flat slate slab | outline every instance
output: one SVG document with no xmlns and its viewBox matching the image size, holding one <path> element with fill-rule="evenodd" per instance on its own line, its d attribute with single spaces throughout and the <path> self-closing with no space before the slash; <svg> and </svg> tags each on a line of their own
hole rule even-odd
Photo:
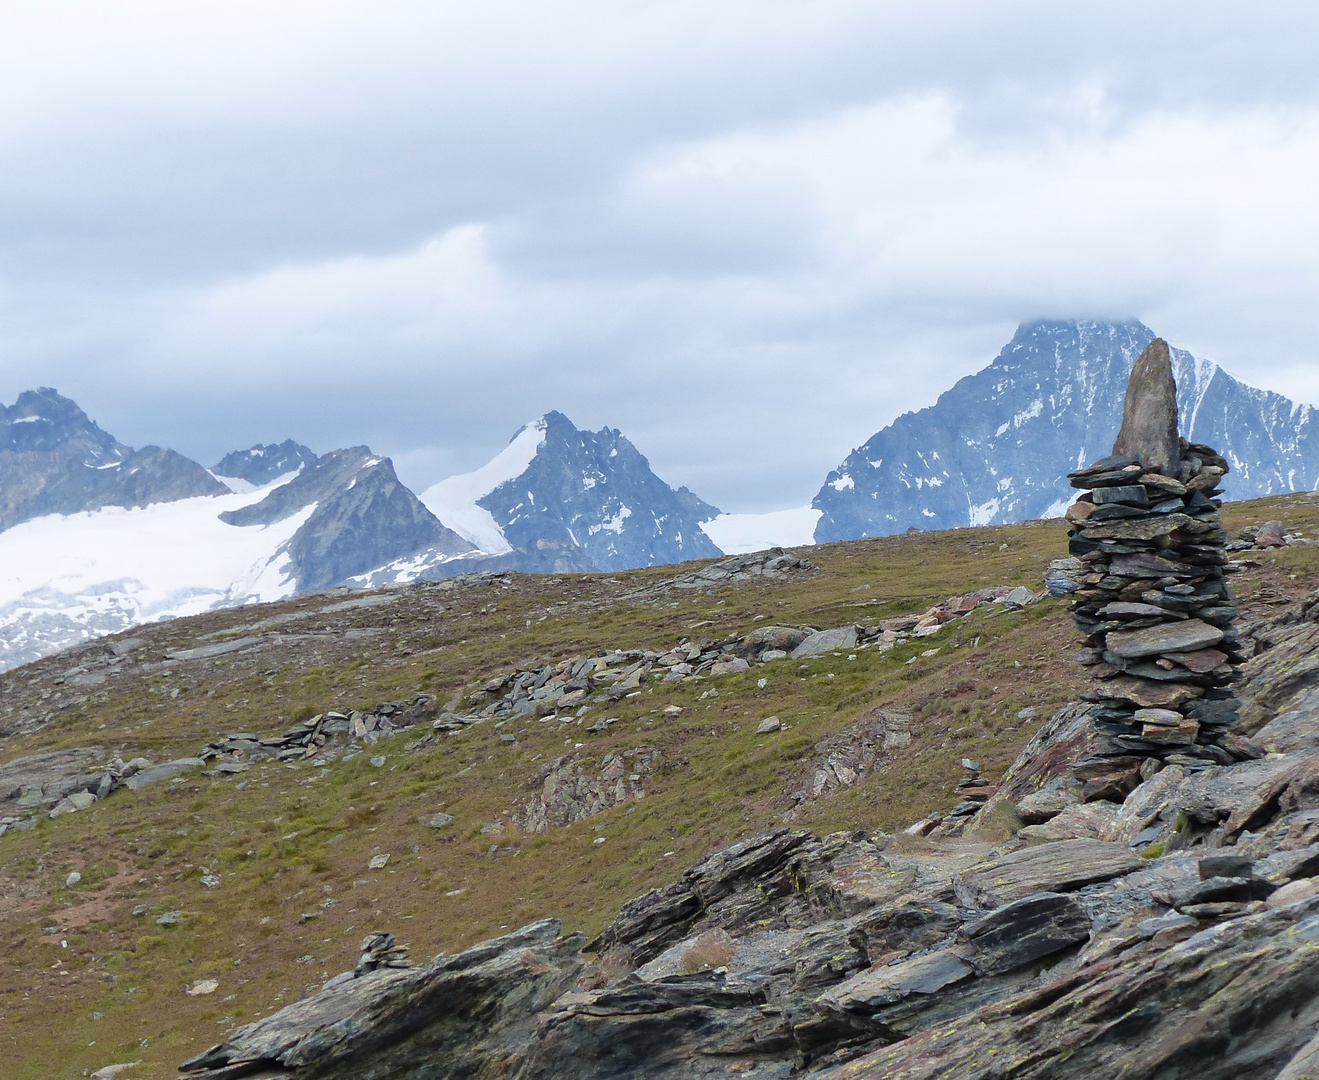
<svg viewBox="0 0 1319 1080">
<path fill-rule="evenodd" d="M 953 951 L 945 949 L 891 965 L 884 965 L 864 971 L 845 981 L 817 999 L 817 1007 L 849 1013 L 869 1013 L 895 1003 L 913 994 L 929 995 L 973 975 L 973 969 Z"/>
<path fill-rule="evenodd" d="M 1088 939 L 1091 931 L 1090 920 L 1082 906 L 1071 896 L 1055 893 L 1039 893 L 1010 903 L 962 927 L 961 935 L 976 946 L 973 954 L 964 957 L 981 976 L 1010 971 Z"/>
<path fill-rule="evenodd" d="M 166 780 L 195 768 L 205 768 L 206 762 L 200 758 L 183 758 L 161 764 L 141 771 L 128 778 L 125 782 L 126 787 L 135 790 L 155 782 Z"/>
<path fill-rule="evenodd" d="M 1073 839 L 1023 849 L 976 865 L 962 872 L 954 883 L 958 897 L 967 908 L 994 908 L 1042 892 L 1068 892 L 1092 883 L 1106 880 L 1140 869 L 1143 864 L 1127 845 L 1091 839 Z"/>
<path fill-rule="evenodd" d="M 1196 618 L 1128 631 L 1113 631 L 1106 636 L 1107 651 L 1125 659 L 1132 659 L 1169 653 L 1191 652 L 1216 645 L 1224 639 L 1224 631 Z"/>
</svg>

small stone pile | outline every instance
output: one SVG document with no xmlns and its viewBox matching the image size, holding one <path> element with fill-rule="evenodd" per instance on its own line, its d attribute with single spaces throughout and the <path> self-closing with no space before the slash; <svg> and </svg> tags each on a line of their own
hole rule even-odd
<svg viewBox="0 0 1319 1080">
<path fill-rule="evenodd" d="M 980 774 L 980 768 L 977 762 L 964 758 L 960 763 L 965 772 L 955 791 L 960 801 L 944 818 L 968 818 L 980 809 L 998 789 Z"/>
<path fill-rule="evenodd" d="M 1237 614 L 1225 577 L 1227 533 L 1219 521 L 1219 484 L 1229 465 L 1214 449 L 1178 438 L 1175 389 L 1166 342 L 1156 338 L 1137 361 L 1128 387 L 1123 425 L 1112 455 L 1069 474 L 1072 485 L 1085 491 L 1068 510 L 1071 559 L 1051 566 L 1050 591 L 1072 591 L 1072 617 L 1085 636 L 1086 648 L 1075 656 L 1097 681 L 1085 700 L 1095 703 L 1091 714 L 1100 736 L 1098 754 L 1077 765 L 1077 777 L 1086 782 L 1086 797 L 1119 801 L 1162 761 L 1192 769 L 1239 760 L 1232 748 L 1238 706 L 1230 686 L 1244 657 L 1233 622 Z"/>
<path fill-rule="evenodd" d="M 367 935 L 362 942 L 359 961 L 354 972 L 359 975 L 382 968 L 409 968 L 411 964 L 407 957 L 408 947 L 396 943 L 395 935 L 385 932 L 374 932 Z"/>
</svg>

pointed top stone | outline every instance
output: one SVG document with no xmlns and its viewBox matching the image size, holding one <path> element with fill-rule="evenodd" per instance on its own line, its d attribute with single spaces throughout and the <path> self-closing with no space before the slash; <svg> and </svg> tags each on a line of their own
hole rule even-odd
<svg viewBox="0 0 1319 1080">
<path fill-rule="evenodd" d="M 1127 387 L 1121 429 L 1113 447 L 1113 455 L 1129 455 L 1139 457 L 1147 468 L 1163 473 L 1175 473 L 1180 463 L 1180 450 L 1177 417 L 1176 385 L 1173 376 L 1168 344 L 1157 336 L 1147 346 L 1135 364 Z"/>
</svg>

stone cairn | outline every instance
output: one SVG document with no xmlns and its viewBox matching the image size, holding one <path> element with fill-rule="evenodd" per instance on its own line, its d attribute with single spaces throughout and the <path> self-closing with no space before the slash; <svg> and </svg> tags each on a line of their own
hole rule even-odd
<svg viewBox="0 0 1319 1080">
<path fill-rule="evenodd" d="M 354 973 L 359 976 L 381 968 L 409 968 L 411 964 L 407 957 L 407 948 L 397 943 L 394 936 L 386 932 L 373 932 L 365 937 L 362 943 L 359 962 Z"/>
<path fill-rule="evenodd" d="M 1229 465 L 1214 449 L 1178 437 L 1176 393 L 1167 343 L 1156 337 L 1137 360 L 1127 389 L 1122 424 L 1112 455 L 1067 475 L 1072 485 L 1085 491 L 1066 512 L 1070 533 L 1072 615 L 1087 645 L 1075 657 L 1094 677 L 1092 720 L 1097 730 L 1096 755 L 1078 764 L 1076 776 L 1086 783 L 1086 798 L 1119 800 L 1166 762 L 1192 770 L 1248 757 L 1233 734 L 1238 706 L 1230 686 L 1243 659 L 1233 621 L 1238 613 L 1225 580 L 1227 532 L 1220 524 L 1220 483 Z"/>
</svg>

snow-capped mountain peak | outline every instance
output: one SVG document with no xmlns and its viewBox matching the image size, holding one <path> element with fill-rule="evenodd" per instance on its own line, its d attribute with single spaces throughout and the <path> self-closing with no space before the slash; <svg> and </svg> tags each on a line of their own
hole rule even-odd
<svg viewBox="0 0 1319 1080">
<path fill-rule="evenodd" d="M 218 496 L 230 490 L 198 464 L 173 451 L 150 445 L 136 451 L 99 428 L 76 403 L 50 388 L 22 392 L 12 407 L 0 406 L 0 530 L 46 514 L 67 514 L 105 506 L 138 507 L 195 496 Z"/>
<path fill-rule="evenodd" d="M 445 524 L 486 554 L 500 555 L 513 550 L 491 512 L 480 504 L 480 500 L 502 485 L 523 475 L 545 442 L 548 424 L 545 416 L 519 428 L 507 446 L 485 465 L 474 471 L 450 477 L 424 490 L 421 501 Z"/>
<path fill-rule="evenodd" d="M 1140 321 L 1041 320 L 1022 324 L 1010 342 L 986 368 L 959 381 L 931 407 L 903 415 L 856 450 L 827 476 L 812 505 L 822 513 L 814 537 L 819 542 L 889 534 L 912 528 L 942 528 L 988 524 L 1060 515 L 1074 494 L 1061 474 L 1108 454 L 1120 423 L 1125 385 L 1136 359 L 1155 334 Z M 1234 468 L 1228 479 L 1228 497 L 1246 499 L 1319 483 L 1319 438 L 1309 406 L 1297 406 L 1282 396 L 1243 385 L 1212 362 L 1175 348 L 1171 350 L 1177 384 L 1181 432 L 1189 439 L 1219 446 Z"/>
<path fill-rule="evenodd" d="M 290 439 L 280 444 L 258 444 L 248 449 L 229 453 L 209 471 L 233 491 L 251 491 L 270 484 L 278 479 L 290 477 L 305 467 L 315 464 L 319 456 L 307 447 Z"/>
<path fill-rule="evenodd" d="M 701 522 L 715 517 L 719 511 L 684 488 L 674 490 L 653 473 L 645 457 L 615 428 L 593 432 L 578 430 L 564 414 L 553 410 L 517 431 L 510 443 L 483 468 L 445 480 L 424 491 L 421 499 L 442 520 L 487 554 L 507 556 L 506 562 L 526 570 L 617 569 L 712 556 L 721 553 L 700 528 Z"/>
</svg>

